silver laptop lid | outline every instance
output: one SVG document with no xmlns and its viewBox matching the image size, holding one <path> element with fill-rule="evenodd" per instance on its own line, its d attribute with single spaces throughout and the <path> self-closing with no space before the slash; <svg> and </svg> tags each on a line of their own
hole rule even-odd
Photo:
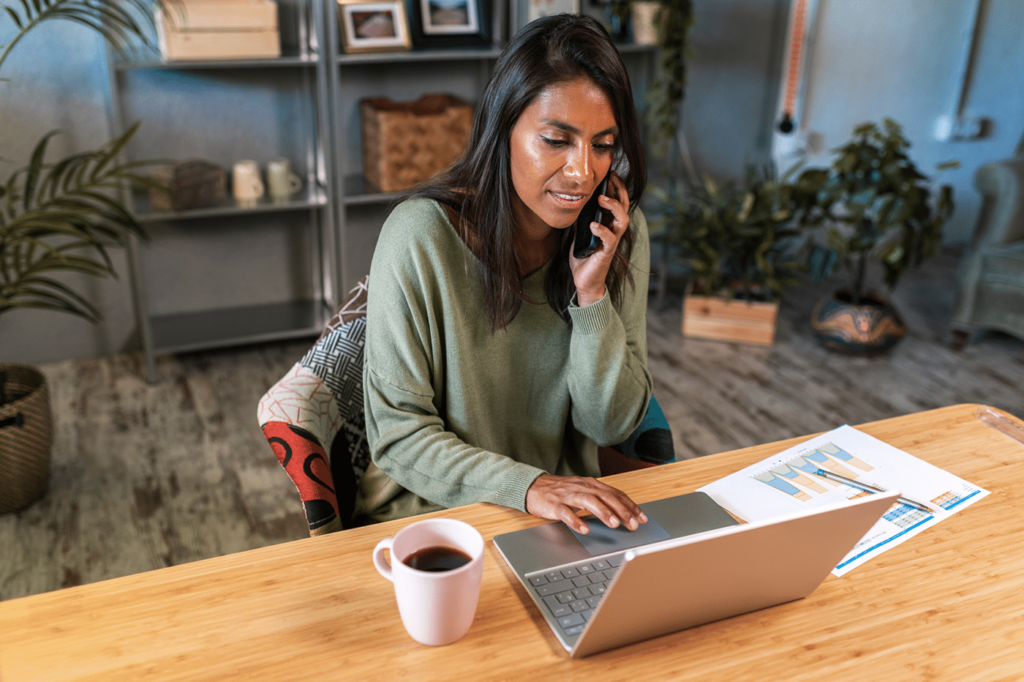
<svg viewBox="0 0 1024 682">
<path fill-rule="evenodd" d="M 675 631 L 805 597 L 816 589 L 830 572 L 895 502 L 899 492 L 890 491 L 795 515 L 724 528 L 628 551 L 604 596 L 569 653 L 576 658 Z"/>
</svg>

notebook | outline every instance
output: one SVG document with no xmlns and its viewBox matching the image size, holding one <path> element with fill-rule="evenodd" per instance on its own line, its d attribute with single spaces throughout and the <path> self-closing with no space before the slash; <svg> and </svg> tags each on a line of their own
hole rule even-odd
<svg viewBox="0 0 1024 682">
<path fill-rule="evenodd" d="M 588 519 L 589 535 L 579 535 L 560 522 L 495 536 L 495 545 L 570 656 L 580 657 L 702 624 L 799 599 L 811 594 L 898 498 L 897 490 L 841 502 L 802 513 L 740 525 L 705 493 L 697 492 L 639 505 L 650 519 L 637 531 L 610 529 L 596 519 Z"/>
</svg>

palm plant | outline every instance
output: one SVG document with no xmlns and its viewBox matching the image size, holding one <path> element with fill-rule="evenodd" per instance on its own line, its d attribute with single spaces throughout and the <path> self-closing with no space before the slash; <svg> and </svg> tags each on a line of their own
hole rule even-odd
<svg viewBox="0 0 1024 682">
<path fill-rule="evenodd" d="M 45 158 L 48 144 L 57 131 L 48 132 L 36 145 L 28 165 L 13 172 L 0 187 L 0 316 L 17 308 L 41 308 L 71 313 L 95 322 L 101 317 L 98 308 L 53 276 L 64 270 L 97 277 L 117 277 L 109 253 L 111 248 L 124 247 L 132 236 L 145 237 L 141 227 L 128 210 L 116 199 L 116 191 L 125 187 L 163 187 L 137 172 L 148 162 L 123 163 L 118 159 L 138 127 L 137 123 L 97 150 L 78 153 L 49 164 Z M 19 5 L 0 3 L 0 21 L 11 19 L 18 31 L 0 53 L 0 68 L 13 48 L 28 32 L 44 22 L 60 19 L 84 25 L 100 33 L 124 59 L 129 57 L 132 44 L 151 45 L 152 14 L 147 0 L 20 0 Z"/>
</svg>

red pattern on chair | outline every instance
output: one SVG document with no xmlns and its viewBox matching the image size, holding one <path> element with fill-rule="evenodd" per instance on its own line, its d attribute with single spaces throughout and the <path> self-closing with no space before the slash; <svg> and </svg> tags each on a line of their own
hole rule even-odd
<svg viewBox="0 0 1024 682">
<path fill-rule="evenodd" d="M 328 533 L 350 526 L 359 480 L 370 463 L 369 449 L 366 444 L 361 379 L 368 278 L 364 278 L 351 290 L 318 340 L 302 359 L 260 399 L 257 410 L 258 422 L 275 455 L 299 492 L 312 537 Z"/>
<path fill-rule="evenodd" d="M 280 422 L 269 422 L 262 427 L 264 435 L 282 466 L 295 485 L 303 503 L 311 535 L 321 535 L 341 529 L 341 524 L 329 461 L 323 447 L 312 434 L 296 426 Z"/>
</svg>

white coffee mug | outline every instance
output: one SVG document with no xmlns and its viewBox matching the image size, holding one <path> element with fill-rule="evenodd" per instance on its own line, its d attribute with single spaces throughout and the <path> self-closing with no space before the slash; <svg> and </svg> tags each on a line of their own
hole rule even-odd
<svg viewBox="0 0 1024 682">
<path fill-rule="evenodd" d="M 261 179 L 259 166 L 255 160 L 243 160 L 234 164 L 232 176 L 232 193 L 237 204 L 244 206 L 253 206 L 263 196 L 264 186 Z"/>
<path fill-rule="evenodd" d="M 286 201 L 302 188 L 302 180 L 292 171 L 290 161 L 285 158 L 277 158 L 270 161 L 267 168 L 267 179 L 268 193 L 271 199 L 276 202 Z"/>
<path fill-rule="evenodd" d="M 447 645 L 458 640 L 468 632 L 475 616 L 482 575 L 484 547 L 483 538 L 475 528 L 461 521 L 441 518 L 418 521 L 404 528 L 394 536 L 381 540 L 374 549 L 373 561 L 380 574 L 393 582 L 401 619 L 409 635 L 418 642 L 433 646 Z M 469 562 L 449 570 L 420 570 L 405 563 L 429 553 L 432 548 L 456 549 L 467 557 Z M 384 558 L 384 550 L 390 550 L 390 565 Z"/>
</svg>

